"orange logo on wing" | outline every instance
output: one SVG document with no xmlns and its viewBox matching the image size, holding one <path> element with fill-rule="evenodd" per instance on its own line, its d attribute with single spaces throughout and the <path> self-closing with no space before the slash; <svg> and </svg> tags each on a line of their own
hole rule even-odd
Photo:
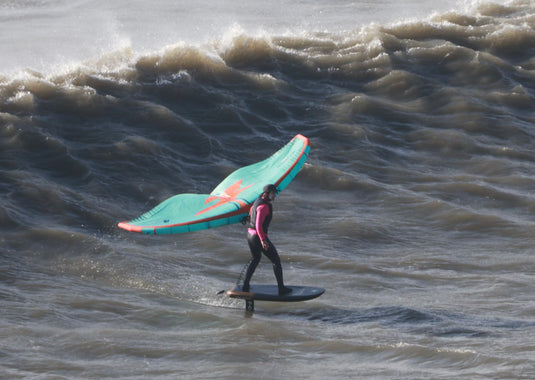
<svg viewBox="0 0 535 380">
<path fill-rule="evenodd" d="M 239 194 L 253 185 L 252 184 L 241 189 L 242 180 L 237 181 L 237 182 L 230 186 L 224 191 L 222 196 L 210 196 L 205 200 L 205 204 L 217 200 L 217 203 L 211 206 L 196 213 L 196 216 L 201 214 L 212 210 L 224 204 L 235 201 L 242 207 L 246 205 L 246 203 L 240 200 L 236 199 Z"/>
</svg>

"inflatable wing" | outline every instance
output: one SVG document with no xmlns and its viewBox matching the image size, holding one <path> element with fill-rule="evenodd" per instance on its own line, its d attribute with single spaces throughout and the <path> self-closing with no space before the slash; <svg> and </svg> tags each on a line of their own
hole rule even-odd
<svg viewBox="0 0 535 380">
<path fill-rule="evenodd" d="M 232 173 L 217 186 L 209 195 L 201 194 L 182 194 L 176 195 L 166 200 L 148 212 L 135 219 L 119 223 L 119 227 L 128 231 L 149 234 L 166 234 L 190 232 L 240 222 L 248 213 L 252 203 L 262 193 L 264 185 L 271 183 L 276 185 L 279 192 L 287 186 L 297 174 L 306 160 L 310 149 L 308 138 L 298 134 L 286 145 L 270 157 L 263 161 L 237 170 Z"/>
</svg>

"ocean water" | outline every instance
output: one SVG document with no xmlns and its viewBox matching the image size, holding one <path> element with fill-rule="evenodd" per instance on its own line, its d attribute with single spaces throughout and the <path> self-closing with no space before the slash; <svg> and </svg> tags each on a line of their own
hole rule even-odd
<svg viewBox="0 0 535 380">
<path fill-rule="evenodd" d="M 532 1 L 369 1 L 179 2 L 26 0 L 0 2 L 0 378 L 11 379 L 252 379 L 308 378 L 449 379 L 535 379 L 535 148 L 535 6 Z M 318 299 L 294 304 L 257 302 L 255 314 L 245 313 L 243 302 L 216 293 L 233 286 L 249 256 L 244 226 L 235 225 L 183 235 L 147 236 L 121 231 L 116 223 L 139 215 L 176 193 L 209 193 L 229 172 L 268 157 L 299 132 L 312 140 L 309 159 L 295 180 L 277 197 L 270 236 L 280 252 L 287 284 L 323 286 L 328 291 Z M 275 283 L 270 265 L 264 257 L 252 280 L 257 283 Z"/>
</svg>

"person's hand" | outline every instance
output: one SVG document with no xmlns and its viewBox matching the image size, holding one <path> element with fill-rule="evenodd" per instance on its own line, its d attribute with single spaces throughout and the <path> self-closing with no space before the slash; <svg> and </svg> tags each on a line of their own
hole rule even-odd
<svg viewBox="0 0 535 380">
<path fill-rule="evenodd" d="M 262 247 L 266 252 L 269 248 L 269 244 L 268 240 L 264 240 L 260 243 L 262 244 Z"/>
</svg>

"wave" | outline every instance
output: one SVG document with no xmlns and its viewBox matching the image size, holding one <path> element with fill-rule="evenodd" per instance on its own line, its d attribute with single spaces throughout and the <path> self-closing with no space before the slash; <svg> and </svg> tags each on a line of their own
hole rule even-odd
<svg viewBox="0 0 535 380">
<path fill-rule="evenodd" d="M 204 47 L 180 43 L 156 52 L 139 55 L 127 48 L 48 76 L 32 71 L 0 79 L 0 120 L 1 178 L 0 227 L 18 229 L 42 225 L 83 225 L 93 229 L 110 229 L 118 218 L 141 212 L 176 192 L 207 192 L 232 169 L 263 159 L 297 132 L 311 137 L 313 155 L 303 171 L 302 184 L 359 198 L 391 205 L 393 216 L 406 213 L 403 203 L 394 202 L 400 192 L 421 213 L 439 222 L 430 224 L 445 229 L 466 225 L 467 230 L 512 230 L 520 223 L 532 232 L 534 223 L 528 211 L 535 209 L 535 202 L 529 193 L 535 182 L 531 174 L 535 160 L 531 147 L 534 136 L 532 107 L 535 91 L 535 11 L 530 1 L 514 1 L 507 5 L 482 3 L 470 12 L 453 11 L 422 20 L 386 25 L 371 25 L 349 32 L 251 36 L 238 30 Z M 451 209 L 429 212 L 437 202 L 446 202 Z"/>
</svg>

